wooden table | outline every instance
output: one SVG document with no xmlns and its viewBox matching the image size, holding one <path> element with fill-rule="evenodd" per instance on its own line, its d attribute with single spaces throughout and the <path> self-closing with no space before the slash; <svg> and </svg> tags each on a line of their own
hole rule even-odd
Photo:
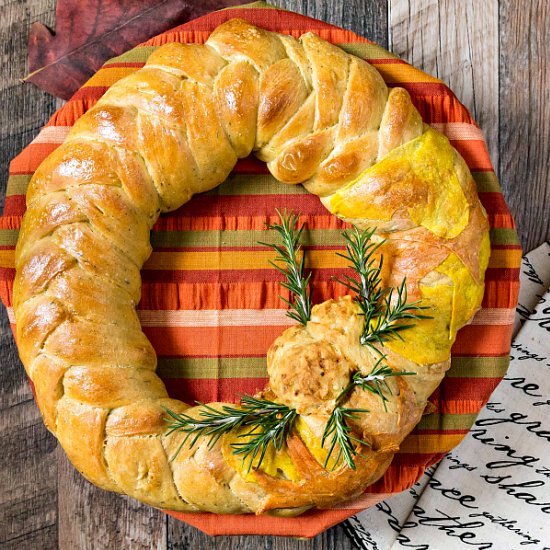
<svg viewBox="0 0 550 550">
<path fill-rule="evenodd" d="M 484 132 L 509 205 L 515 216 L 524 250 L 530 250 L 550 237 L 550 182 L 548 177 L 550 153 L 550 111 L 547 99 L 549 84 L 550 3 L 543 0 L 344 0 L 271 0 L 273 4 L 342 26 L 379 42 L 415 65 L 447 82 L 475 117 Z M 159 548 L 182 549 L 216 548 L 231 549 L 345 549 L 353 547 L 340 525 L 310 541 L 280 539 L 272 537 L 225 537 L 213 539 L 190 527 L 135 501 L 96 489 L 77 475 L 52 436 L 44 428 L 16 352 L 5 310 L 1 307 L 0 382 L 2 390 L 0 426 L 0 546 L 19 549 L 92 549 Z M 1 182 L 4 190 L 9 162 L 37 133 L 56 108 L 56 100 L 30 85 L 23 85 L 17 80 L 26 73 L 27 39 L 30 23 L 39 20 L 54 28 L 55 0 L 4 1 L 0 16 L 0 42 L 3 47 L 0 86 Z"/>
</svg>

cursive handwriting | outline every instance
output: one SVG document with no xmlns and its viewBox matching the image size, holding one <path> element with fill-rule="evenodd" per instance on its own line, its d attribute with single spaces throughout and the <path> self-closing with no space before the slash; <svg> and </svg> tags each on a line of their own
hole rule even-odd
<svg viewBox="0 0 550 550">
<path fill-rule="evenodd" d="M 516 377 L 512 378 L 504 377 L 504 380 L 511 382 L 511 386 L 515 388 L 523 391 L 523 393 L 531 397 L 542 397 L 542 394 L 536 393 L 531 393 L 540 389 L 539 385 L 535 383 L 528 383 L 524 377 Z"/>
<path fill-rule="evenodd" d="M 475 425 L 480 427 L 491 426 L 502 424 L 513 424 L 526 427 L 525 429 L 529 432 L 537 436 L 550 442 L 550 431 L 543 429 L 539 429 L 542 425 L 540 421 L 530 421 L 528 415 L 520 413 L 512 412 L 506 417 L 481 419 L 476 421 Z"/>
<path fill-rule="evenodd" d="M 489 402 L 486 404 L 486 408 L 491 411 L 493 412 L 500 413 L 505 411 L 505 408 L 499 408 L 498 406 L 502 404 L 498 402 Z"/>
<path fill-rule="evenodd" d="M 546 307 L 539 309 L 540 305 L 546 301 L 542 298 L 537 307 L 529 318 L 530 321 L 536 321 L 539 326 L 547 331 L 550 331 L 550 307 Z"/>
<path fill-rule="evenodd" d="M 518 303 L 516 310 L 521 319 L 520 320 L 522 323 L 528 319 L 532 312 L 532 310 L 523 305 Z"/>
<path fill-rule="evenodd" d="M 429 487 L 441 493 L 442 496 L 450 500 L 458 502 L 461 505 L 466 508 L 473 509 L 477 509 L 477 506 L 470 506 L 468 503 L 474 502 L 476 500 L 473 496 L 468 494 L 464 495 L 458 489 L 452 488 L 447 488 L 443 487 L 441 482 L 433 477 L 429 481 Z"/>
<path fill-rule="evenodd" d="M 536 480 L 526 481 L 519 483 L 503 483 L 513 477 L 509 475 L 503 476 L 483 475 L 481 476 L 488 484 L 497 485 L 498 488 L 504 491 L 509 495 L 530 505 L 539 507 L 542 512 L 546 514 L 550 514 L 550 502 L 539 502 L 536 496 L 527 492 L 522 492 L 518 490 L 545 486 L 545 482 L 541 480 Z"/>
<path fill-rule="evenodd" d="M 399 532 L 403 528 L 413 526 L 410 522 L 406 522 L 401 526 L 397 517 L 393 515 L 393 511 L 391 507 L 386 500 L 376 505 L 377 509 L 382 512 L 389 516 L 388 524 L 394 531 Z"/>
<path fill-rule="evenodd" d="M 543 468 L 537 469 L 536 468 L 535 472 L 546 477 L 550 478 L 550 468 L 544 467 Z"/>
<path fill-rule="evenodd" d="M 524 257 L 522 260 L 524 265 L 526 269 L 523 272 L 531 282 L 538 284 L 543 286 L 544 284 L 541 278 L 536 271 L 534 267 L 528 258 Z"/>
<path fill-rule="evenodd" d="M 370 532 L 368 532 L 357 517 L 353 516 L 342 523 L 343 528 L 350 537 L 357 542 L 357 538 L 370 550 L 380 550 L 380 549 Z"/>
<path fill-rule="evenodd" d="M 469 464 L 461 462 L 459 459 L 449 454 L 449 455 L 446 456 L 446 460 L 452 463 L 452 465 L 448 467 L 450 470 L 459 469 L 464 469 L 468 471 L 472 471 L 478 468 L 475 466 L 470 466 Z"/>
<path fill-rule="evenodd" d="M 494 516 L 490 513 L 486 511 L 479 513 L 471 513 L 468 517 L 483 517 L 490 520 L 492 523 L 497 524 L 505 528 L 523 538 L 528 539 L 521 542 L 520 545 L 525 545 L 536 544 L 540 543 L 540 540 L 532 538 L 529 534 L 524 532 L 520 529 L 516 527 L 517 523 L 517 520 L 509 520 L 500 516 Z"/>
<path fill-rule="evenodd" d="M 523 354 L 517 357 L 512 357 L 512 359 L 516 359 L 520 361 L 532 359 L 536 361 L 541 362 L 546 360 L 546 358 L 538 355 L 538 354 L 532 352 L 526 348 L 525 348 L 519 343 L 515 342 L 511 344 L 511 348 L 518 351 Z"/>
<path fill-rule="evenodd" d="M 492 542 L 483 542 L 475 541 L 476 535 L 472 530 L 481 528 L 485 526 L 484 522 L 480 521 L 466 521 L 458 516 L 452 516 L 440 510 L 435 509 L 436 515 L 428 515 L 424 509 L 416 504 L 413 509 L 413 513 L 418 519 L 418 524 L 426 526 L 436 527 L 438 531 L 443 531 L 447 536 L 457 538 L 463 543 L 470 546 L 474 546 L 481 550 L 486 550 L 493 547 Z"/>
<path fill-rule="evenodd" d="M 541 459 L 528 455 L 521 455 L 513 448 L 506 444 L 502 444 L 495 441 L 494 437 L 485 437 L 487 434 L 487 430 L 482 428 L 477 429 L 472 429 L 470 433 L 474 439 L 485 445 L 492 447 L 496 451 L 503 452 L 510 460 L 507 461 L 492 462 L 487 465 L 490 468 L 504 467 L 504 465 L 512 466 L 519 465 L 529 467 L 534 463 L 539 461 Z M 479 419 L 474 425 L 478 427 Z M 499 462 L 503 466 L 498 466 Z"/>
</svg>

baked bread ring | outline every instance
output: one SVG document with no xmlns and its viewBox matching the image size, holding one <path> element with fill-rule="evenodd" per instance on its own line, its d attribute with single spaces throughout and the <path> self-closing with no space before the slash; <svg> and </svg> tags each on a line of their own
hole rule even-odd
<svg viewBox="0 0 550 550">
<path fill-rule="evenodd" d="M 217 28 L 204 45 L 170 43 L 155 50 L 141 70 L 117 82 L 74 126 L 65 142 L 40 164 L 29 185 L 26 210 L 17 246 L 14 307 L 20 356 L 35 387 L 36 398 L 47 427 L 54 433 L 77 469 L 94 484 L 164 509 L 224 513 L 269 513 L 296 515 L 311 507 L 326 508 L 362 492 L 384 473 L 402 441 L 420 419 L 428 398 L 449 368 L 450 350 L 458 329 L 469 321 L 481 304 L 489 252 L 488 223 L 466 164 L 444 136 L 424 125 L 407 92 L 400 88 L 388 89 L 375 68 L 308 32 L 298 40 L 233 19 Z M 414 376 L 395 376 L 386 403 L 368 392 L 352 391 L 348 404 L 371 411 L 352 420 L 353 432 L 364 442 L 352 468 L 345 463 L 325 468 L 321 437 L 330 407 L 354 372 L 369 372 L 377 358 L 360 340 L 365 318 L 350 296 L 314 306 L 308 324 L 287 329 L 274 343 L 267 354 L 270 385 L 261 395 L 294 408 L 300 416 L 285 445 L 250 472 L 231 451 L 231 435 L 220 438 L 212 447 L 204 437 L 192 445 L 182 445 L 185 433 L 168 433 L 165 409 L 199 418 L 203 409 L 172 400 L 155 372 L 156 355 L 139 324 L 135 309 L 140 297 L 140 269 L 150 253 L 149 232 L 160 213 L 178 208 L 196 193 L 207 191 L 224 181 L 237 161 L 253 152 L 266 163 L 272 175 L 284 183 L 301 184 L 318 196 L 331 213 L 361 228 L 376 227 L 384 259 L 383 284 L 397 287 L 406 276 L 408 295 L 429 308 L 431 318 L 419 321 L 406 334 L 406 339 L 386 341 L 380 348 L 392 370 L 412 372 Z"/>
</svg>

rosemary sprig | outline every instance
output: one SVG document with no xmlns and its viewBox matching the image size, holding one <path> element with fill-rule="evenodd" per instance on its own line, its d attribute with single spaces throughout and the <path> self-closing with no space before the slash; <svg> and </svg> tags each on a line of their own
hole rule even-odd
<svg viewBox="0 0 550 550">
<path fill-rule="evenodd" d="M 336 254 L 350 261 L 350 267 L 358 275 L 358 280 L 345 274 L 342 280 L 335 279 L 356 294 L 356 299 L 363 312 L 374 310 L 373 314 L 379 312 L 379 302 L 384 293 L 381 289 L 381 272 L 383 264 L 383 256 L 375 266 L 374 254 L 384 241 L 376 243 L 370 242 L 376 229 L 368 229 L 361 231 L 355 226 L 350 230 L 345 230 L 342 235 L 346 241 L 346 254 L 338 253 Z"/>
<path fill-rule="evenodd" d="M 397 289 L 392 288 L 388 289 L 384 294 L 379 314 L 375 315 L 369 311 L 369 314 L 365 313 L 365 324 L 367 328 L 361 338 L 361 344 L 371 345 L 374 343 L 383 344 L 384 339 L 393 339 L 398 338 L 402 340 L 401 332 L 414 326 L 414 323 L 405 324 L 400 321 L 407 319 L 417 320 L 430 318 L 429 316 L 423 315 L 415 312 L 428 308 L 420 305 L 418 301 L 407 303 L 407 294 L 406 281 L 404 278 L 401 284 Z M 397 298 L 394 304 L 392 304 L 393 290 L 397 290 Z"/>
<path fill-rule="evenodd" d="M 166 422 L 171 422 L 168 426 L 167 436 L 176 431 L 183 431 L 186 435 L 180 445 L 170 460 L 175 459 L 183 447 L 190 439 L 189 448 L 193 447 L 201 436 L 209 437 L 208 447 L 212 448 L 223 434 L 231 430 L 240 426 L 246 418 L 241 410 L 226 406 L 222 407 L 222 411 L 215 409 L 209 405 L 198 402 L 196 403 L 204 408 L 200 411 L 200 418 L 194 418 L 184 413 L 179 414 L 166 408 L 164 409 L 170 418 L 165 418 Z"/>
<path fill-rule="evenodd" d="M 347 419 L 354 418 L 356 414 L 370 412 L 366 409 L 348 408 L 337 404 L 333 410 L 325 427 L 321 441 L 321 446 L 324 447 L 326 441 L 330 438 L 330 446 L 324 464 L 326 470 L 330 458 L 338 445 L 336 456 L 333 462 L 333 470 L 339 463 L 343 457 L 349 467 L 354 470 L 356 469 L 354 458 L 358 453 L 354 443 L 368 446 L 368 443 L 357 438 L 352 435 L 352 430 L 347 423 Z"/>
<path fill-rule="evenodd" d="M 201 436 L 208 437 L 208 447 L 212 448 L 223 434 L 239 428 L 251 428 L 236 437 L 246 438 L 246 441 L 231 444 L 235 454 L 243 455 L 243 462 L 249 459 L 248 471 L 259 455 L 259 460 L 253 467 L 259 468 L 271 442 L 277 451 L 281 449 L 293 426 L 297 415 L 296 411 L 284 405 L 265 399 L 244 395 L 241 400 L 241 407 L 234 407 L 225 405 L 219 410 L 205 404 L 197 403 L 203 407 L 198 418 L 194 418 L 184 413 L 179 414 L 167 409 L 169 425 L 168 435 L 176 431 L 181 431 L 186 434 L 171 460 L 176 457 L 183 446 L 190 440 L 189 448 L 193 447 Z"/>
<path fill-rule="evenodd" d="M 309 321 L 311 314 L 311 300 L 308 286 L 311 276 L 311 272 L 304 278 L 304 268 L 305 254 L 298 260 L 299 253 L 301 249 L 299 242 L 303 231 L 303 225 L 298 229 L 299 214 L 287 213 L 285 208 L 283 214 L 277 210 L 281 223 L 268 225 L 268 229 L 274 230 L 281 236 L 282 245 L 260 242 L 259 244 L 273 248 L 278 254 L 274 262 L 270 260 L 270 264 L 286 277 L 286 281 L 280 284 L 290 292 L 292 297 L 288 300 L 281 296 L 282 300 L 289 305 L 290 309 L 286 315 L 304 325 Z M 283 267 L 275 262 L 282 262 Z"/>
<path fill-rule="evenodd" d="M 321 442 L 322 448 L 327 440 L 331 438 L 330 445 L 324 465 L 325 469 L 338 443 L 338 452 L 333 463 L 333 470 L 343 457 L 346 462 L 351 469 L 356 469 L 353 457 L 358 453 L 353 442 L 368 446 L 368 443 L 351 435 L 352 431 L 345 419 L 354 417 L 359 413 L 368 413 L 368 409 L 346 408 L 341 405 L 348 397 L 350 392 L 356 387 L 365 391 L 369 391 L 377 395 L 382 399 L 385 411 L 387 411 L 387 398 L 383 391 L 384 387 L 392 395 L 391 389 L 387 383 L 386 378 L 395 376 L 414 375 L 414 372 L 394 371 L 384 362 L 387 357 L 381 356 L 368 375 L 363 375 L 359 372 L 354 373 L 351 382 L 339 395 L 336 399 L 336 404 L 325 427 Z"/>
<path fill-rule="evenodd" d="M 357 387 L 365 391 L 371 392 L 379 396 L 383 403 L 385 412 L 387 412 L 387 404 L 388 399 L 384 393 L 384 389 L 391 395 L 393 395 L 391 389 L 387 383 L 386 379 L 390 377 L 414 375 L 417 373 L 405 371 L 393 371 L 390 366 L 385 363 L 386 356 L 382 356 L 378 360 L 368 375 L 363 375 L 359 372 L 355 372 L 350 383 L 341 393 L 337 398 L 337 402 L 342 402 L 354 388 Z"/>
<path fill-rule="evenodd" d="M 404 320 L 417 320 L 431 318 L 418 312 L 428 308 L 419 305 L 419 301 L 407 303 L 406 278 L 398 288 L 382 288 L 381 274 L 383 263 L 383 257 L 376 263 L 374 254 L 384 241 L 376 243 L 370 242 L 375 230 L 369 229 L 361 231 L 355 226 L 353 229 L 344 231 L 343 235 L 346 241 L 346 253 L 338 255 L 349 260 L 352 268 L 357 275 L 358 279 L 346 275 L 337 280 L 355 293 L 357 302 L 365 318 L 364 328 L 360 340 L 363 345 L 367 345 L 382 355 L 377 346 L 385 341 L 397 338 L 402 339 L 401 332 L 415 325 L 410 323 L 403 323 Z M 395 289 L 397 293 L 397 299 L 393 299 Z"/>
<path fill-rule="evenodd" d="M 278 405 L 278 411 L 265 415 L 259 423 L 249 432 L 237 435 L 240 438 L 245 438 L 245 441 L 231 444 L 234 454 L 239 455 L 243 455 L 243 462 L 249 459 L 248 472 L 253 465 L 257 468 L 259 468 L 271 443 L 276 451 L 280 451 L 289 435 L 297 416 L 296 410 L 282 405 Z M 258 454 L 259 456 L 258 462 L 254 464 Z"/>
<path fill-rule="evenodd" d="M 392 392 L 386 380 L 390 377 L 412 375 L 417 373 L 404 371 L 394 371 L 385 362 L 386 356 L 382 355 L 377 361 L 368 375 L 363 375 L 359 372 L 355 372 L 351 381 L 336 398 L 336 404 L 326 425 L 322 438 L 321 444 L 324 448 L 324 442 L 332 437 L 327 456 L 323 467 L 327 467 L 329 460 L 337 445 L 339 450 L 333 463 L 333 470 L 343 457 L 350 468 L 356 470 L 355 463 L 353 457 L 358 453 L 353 442 L 368 446 L 368 443 L 351 435 L 351 428 L 347 425 L 346 418 L 350 418 L 359 413 L 370 412 L 366 409 L 356 409 L 346 408 L 341 405 L 348 397 L 350 392 L 357 387 L 365 391 L 369 391 L 379 396 L 382 400 L 386 412 L 388 399 L 384 393 L 384 387 L 391 396 Z"/>
</svg>

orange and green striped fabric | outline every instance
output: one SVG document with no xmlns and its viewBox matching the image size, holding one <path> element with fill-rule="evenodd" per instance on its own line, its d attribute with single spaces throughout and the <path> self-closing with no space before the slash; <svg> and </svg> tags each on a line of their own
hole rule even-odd
<svg viewBox="0 0 550 550">
<path fill-rule="evenodd" d="M 360 510 L 412 485 L 427 468 L 460 442 L 507 369 L 514 310 L 518 294 L 521 251 L 512 219 L 503 198 L 480 130 L 462 104 L 442 82 L 410 66 L 382 48 L 353 33 L 301 15 L 271 8 L 261 3 L 212 13 L 154 38 L 107 63 L 51 119 L 33 142 L 11 164 L 4 214 L 0 221 L 0 294 L 13 323 L 12 302 L 15 242 L 25 206 L 26 184 L 41 161 L 62 142 L 74 121 L 95 103 L 111 84 L 141 67 L 150 53 L 163 42 L 204 42 L 214 28 L 231 17 L 241 17 L 267 29 L 298 36 L 309 30 L 371 62 L 389 84 L 406 87 L 425 121 L 446 134 L 470 166 L 490 221 L 492 250 L 483 305 L 472 324 L 461 330 L 453 350 L 452 369 L 432 398 L 436 412 L 425 417 L 403 445 L 386 475 L 359 499 L 330 511 L 311 511 L 298 518 L 239 516 L 214 516 L 210 514 L 173 514 L 211 534 L 267 534 L 311 537 Z M 273 253 L 257 242 L 273 240 L 264 227 L 277 219 L 275 208 L 299 211 L 307 225 L 306 244 L 308 263 L 313 270 L 313 300 L 317 302 L 344 294 L 345 289 L 333 281 L 333 276 L 342 273 L 345 263 L 335 253 L 342 249 L 341 222 L 327 212 L 316 197 L 308 194 L 299 186 L 285 186 L 275 181 L 260 162 L 251 158 L 240 162 L 227 181 L 214 191 L 195 197 L 180 209 L 161 218 L 151 234 L 154 251 L 142 270 L 143 284 L 139 313 L 143 328 L 159 355 L 159 375 L 164 379 L 171 395 L 186 401 L 237 401 L 241 394 L 257 392 L 266 383 L 266 348 L 290 324 L 279 296 L 281 276 L 267 263 Z"/>
</svg>

